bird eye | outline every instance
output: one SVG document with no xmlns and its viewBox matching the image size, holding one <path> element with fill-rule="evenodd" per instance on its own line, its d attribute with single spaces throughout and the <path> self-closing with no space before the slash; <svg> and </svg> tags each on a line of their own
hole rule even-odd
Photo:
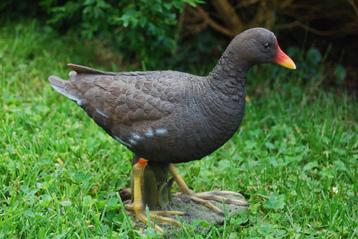
<svg viewBox="0 0 358 239">
<path fill-rule="evenodd" d="M 265 43 L 264 44 L 265 49 L 268 49 L 270 46 L 271 45 L 267 42 Z"/>
</svg>

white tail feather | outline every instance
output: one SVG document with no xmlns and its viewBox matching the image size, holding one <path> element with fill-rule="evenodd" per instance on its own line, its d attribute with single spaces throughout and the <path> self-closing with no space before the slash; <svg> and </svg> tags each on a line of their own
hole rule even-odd
<svg viewBox="0 0 358 239">
<path fill-rule="evenodd" d="M 74 101 L 78 103 L 77 104 L 81 105 L 82 100 L 71 90 L 68 88 L 70 88 L 67 81 L 65 81 L 60 78 L 56 76 L 50 76 L 49 79 L 52 88 L 61 94 Z"/>
</svg>

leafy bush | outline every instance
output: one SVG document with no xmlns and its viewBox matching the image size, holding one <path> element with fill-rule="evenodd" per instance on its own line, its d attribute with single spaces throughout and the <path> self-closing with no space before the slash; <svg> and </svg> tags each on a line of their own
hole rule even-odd
<svg viewBox="0 0 358 239">
<path fill-rule="evenodd" d="M 160 67 L 164 57 L 168 59 L 175 50 L 178 33 L 178 23 L 179 13 L 183 11 L 185 4 L 195 6 L 200 0 L 153 0 L 149 1 L 145 0 L 134 1 L 128 0 L 117 1 L 103 0 L 87 0 L 75 1 L 67 0 L 63 1 L 55 0 L 41 0 L 35 3 L 19 1 L 5 1 L 0 6 L 0 10 L 15 9 L 14 5 L 22 7 L 15 10 L 29 13 L 33 15 L 44 17 L 48 24 L 62 31 L 73 30 L 79 33 L 85 39 L 90 39 L 97 37 L 107 43 L 113 44 L 117 48 L 129 59 L 135 62 L 141 62 L 144 67 L 152 68 L 153 66 Z"/>
</svg>

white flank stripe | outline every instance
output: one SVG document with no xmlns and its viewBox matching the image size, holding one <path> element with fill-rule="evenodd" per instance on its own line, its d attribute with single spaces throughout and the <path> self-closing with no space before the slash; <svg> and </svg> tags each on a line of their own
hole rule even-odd
<svg viewBox="0 0 358 239">
<path fill-rule="evenodd" d="M 145 132 L 145 136 L 148 137 L 153 137 L 154 135 L 154 133 L 152 129 L 150 128 Z"/>
<path fill-rule="evenodd" d="M 128 147 L 131 147 L 131 145 L 127 143 L 118 137 L 116 136 L 114 136 L 115 139 L 122 144 Z"/>
<path fill-rule="evenodd" d="M 167 129 L 163 128 L 158 128 L 160 129 L 156 129 L 155 132 L 156 135 L 164 135 L 168 133 Z"/>
<path fill-rule="evenodd" d="M 104 113 L 98 109 L 96 109 L 96 112 L 106 118 L 108 118 L 108 116 Z"/>
</svg>

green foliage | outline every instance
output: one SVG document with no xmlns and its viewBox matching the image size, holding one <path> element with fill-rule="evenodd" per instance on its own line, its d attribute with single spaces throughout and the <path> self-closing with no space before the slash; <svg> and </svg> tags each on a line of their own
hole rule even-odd
<svg viewBox="0 0 358 239">
<path fill-rule="evenodd" d="M 337 65 L 335 68 L 334 74 L 338 82 L 341 83 L 345 80 L 346 76 L 346 72 L 345 68 L 341 65 Z"/>
<path fill-rule="evenodd" d="M 288 49 L 288 53 L 294 60 L 297 65 L 297 71 L 292 72 L 292 75 L 298 77 L 301 82 L 311 86 L 311 91 L 317 90 L 318 87 L 324 87 L 326 83 L 332 82 L 337 87 L 342 87 L 347 75 L 347 72 L 344 66 L 340 64 L 334 64 L 327 61 L 330 52 L 321 53 L 317 48 L 313 47 L 309 48 L 306 52 L 300 51 L 297 47 L 292 47 Z M 273 70 L 271 67 L 266 68 L 273 72 L 278 71 L 283 71 L 279 69 Z"/>
<path fill-rule="evenodd" d="M 307 51 L 306 58 L 308 61 L 308 63 L 311 67 L 318 66 L 322 59 L 322 56 L 320 52 L 317 48 L 311 48 Z"/>
<path fill-rule="evenodd" d="M 271 194 L 265 204 L 265 206 L 266 208 L 276 210 L 283 209 L 285 205 L 285 199 L 284 195 L 281 195 Z"/>
<path fill-rule="evenodd" d="M 113 46 L 126 56 L 126 60 L 130 62 L 139 62 L 143 65 L 149 68 L 154 66 L 158 67 L 163 66 L 163 62 L 166 58 L 170 58 L 175 51 L 178 35 L 178 18 L 185 5 L 188 4 L 193 6 L 200 2 L 200 0 L 173 0 L 169 1 L 161 0 L 141 0 L 137 1 L 127 0 L 118 1 L 100 0 L 63 1 L 53 0 L 42 0 L 37 3 L 27 2 L 27 9 L 41 9 L 48 24 L 60 30 L 72 30 L 78 32 L 85 39 L 92 39 L 95 37 Z M 13 5 L 10 0 L 1 7 L 5 10 Z"/>
</svg>

